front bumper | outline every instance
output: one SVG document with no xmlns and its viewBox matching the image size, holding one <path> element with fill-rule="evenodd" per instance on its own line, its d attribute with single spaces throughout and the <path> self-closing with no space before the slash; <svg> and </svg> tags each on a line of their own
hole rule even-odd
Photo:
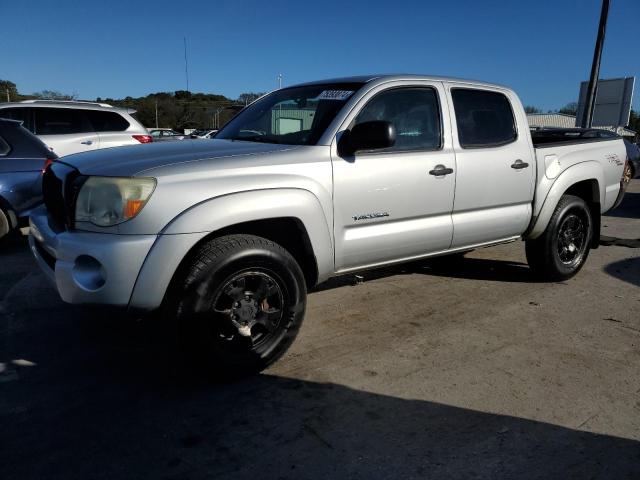
<svg viewBox="0 0 640 480">
<path fill-rule="evenodd" d="M 55 285 L 63 301 L 76 304 L 100 304 L 118 306 L 128 306 L 136 280 L 143 264 L 157 237 L 156 235 L 126 235 L 108 234 L 74 231 L 58 231 L 52 228 L 44 206 L 32 211 L 30 218 L 30 231 L 29 242 L 30 248 L 39 266 Z"/>
</svg>

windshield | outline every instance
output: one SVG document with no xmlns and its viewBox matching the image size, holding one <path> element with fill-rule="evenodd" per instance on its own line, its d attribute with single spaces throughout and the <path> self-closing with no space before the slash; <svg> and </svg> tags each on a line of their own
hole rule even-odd
<svg viewBox="0 0 640 480">
<path fill-rule="evenodd" d="M 216 139 L 236 140 L 293 145 L 315 145 L 338 112 L 352 95 L 361 87 L 362 83 L 341 83 L 303 86 L 288 88 L 276 91 L 258 100 L 243 110 L 216 134 Z"/>
</svg>

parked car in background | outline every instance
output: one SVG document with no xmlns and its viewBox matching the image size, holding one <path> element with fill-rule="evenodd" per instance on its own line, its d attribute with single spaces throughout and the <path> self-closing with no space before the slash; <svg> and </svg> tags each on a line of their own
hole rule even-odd
<svg viewBox="0 0 640 480">
<path fill-rule="evenodd" d="M 213 138 L 213 137 L 218 131 L 218 129 L 198 129 L 190 133 L 190 138 L 195 139 L 208 139 Z"/>
<path fill-rule="evenodd" d="M 172 140 L 183 140 L 186 136 L 169 128 L 155 128 L 153 129 L 148 129 L 148 133 L 151 135 L 153 139 L 157 141 Z"/>
<path fill-rule="evenodd" d="M 21 121 L 25 127 L 38 137 L 60 157 L 72 154 L 110 147 L 148 143 L 152 140 L 145 127 L 134 117 L 135 111 L 118 108 L 102 103 L 73 101 L 25 100 L 21 102 L 0 104 L 0 117 Z"/>
<path fill-rule="evenodd" d="M 21 225 L 27 223 L 30 210 L 42 202 L 42 174 L 47 165 L 57 157 L 43 142 L 23 127 L 19 121 L 0 119 L 0 238 Z"/>
<path fill-rule="evenodd" d="M 627 151 L 627 156 L 629 161 L 625 173 L 629 179 L 640 177 L 640 147 L 636 144 L 624 139 L 625 146 Z"/>
</svg>

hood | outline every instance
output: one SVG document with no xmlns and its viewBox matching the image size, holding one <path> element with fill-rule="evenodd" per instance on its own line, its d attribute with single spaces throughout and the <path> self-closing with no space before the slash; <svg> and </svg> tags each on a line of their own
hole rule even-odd
<svg viewBox="0 0 640 480">
<path fill-rule="evenodd" d="M 293 149 L 298 147 L 286 145 L 269 144 L 243 141 L 221 140 L 191 140 L 173 141 L 102 149 L 62 157 L 61 161 L 76 168 L 85 175 L 122 176 L 133 176 L 147 170 L 196 160 L 267 154 Z"/>
</svg>

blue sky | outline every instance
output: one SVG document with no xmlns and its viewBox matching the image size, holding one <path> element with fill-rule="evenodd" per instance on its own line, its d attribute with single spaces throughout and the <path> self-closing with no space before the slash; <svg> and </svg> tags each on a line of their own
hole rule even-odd
<svg viewBox="0 0 640 480">
<path fill-rule="evenodd" d="M 473 78 L 505 84 L 515 88 L 525 103 L 545 109 L 556 109 L 577 98 L 580 81 L 588 79 L 600 10 L 600 0 L 555 0 L 341 1 L 167 1 L 64 1 L 0 0 L 2 35 L 0 77 L 15 82 L 23 94 L 46 89 L 76 94 L 81 98 L 140 96 L 153 92 L 185 89 L 183 37 L 187 36 L 190 91 L 220 93 L 233 98 L 246 91 L 267 91 L 275 87 L 278 73 L 283 73 L 283 85 L 345 75 L 393 72 L 425 73 Z M 639 42 L 640 0 L 612 0 L 600 78 L 640 75 Z M 633 108 L 640 109 L 640 94 L 636 91 Z"/>
</svg>

